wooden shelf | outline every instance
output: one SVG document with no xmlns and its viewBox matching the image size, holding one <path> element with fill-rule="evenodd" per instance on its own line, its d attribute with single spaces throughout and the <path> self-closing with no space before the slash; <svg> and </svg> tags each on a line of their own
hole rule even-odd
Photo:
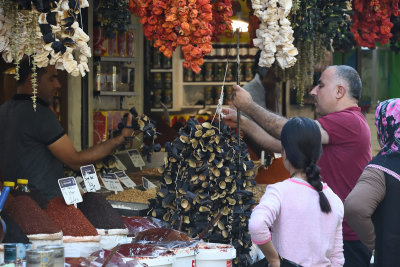
<svg viewBox="0 0 400 267">
<path fill-rule="evenodd" d="M 105 62 L 136 62 L 136 58 L 128 57 L 116 57 L 102 56 L 104 57 L 99 57 L 100 59 L 100 61 Z"/>
<path fill-rule="evenodd" d="M 197 85 L 201 86 L 208 85 L 223 85 L 223 82 L 183 82 L 182 85 Z M 225 85 L 234 85 L 237 83 L 235 82 L 225 82 Z M 241 85 L 243 85 L 247 83 L 248 82 L 241 82 Z"/>
<path fill-rule="evenodd" d="M 96 91 L 94 92 L 98 94 L 98 95 L 107 96 L 135 96 L 138 94 L 135 92 L 130 92 L 132 91 L 125 92 L 117 91 L 113 92 L 115 91 Z"/>
<path fill-rule="evenodd" d="M 150 111 L 153 112 L 162 112 L 165 110 L 162 108 L 151 108 Z M 167 111 L 173 112 L 178 111 L 180 111 L 180 109 L 168 108 Z"/>
<path fill-rule="evenodd" d="M 173 72 L 173 69 L 150 69 L 150 72 Z"/>
</svg>

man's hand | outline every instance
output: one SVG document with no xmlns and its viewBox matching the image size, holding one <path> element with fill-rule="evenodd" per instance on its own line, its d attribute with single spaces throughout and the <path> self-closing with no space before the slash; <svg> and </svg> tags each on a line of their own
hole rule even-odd
<svg viewBox="0 0 400 267">
<path fill-rule="evenodd" d="M 237 109 L 242 110 L 245 112 L 246 112 L 247 108 L 252 106 L 254 102 L 249 92 L 237 85 L 233 85 L 233 97 L 232 102 Z"/>
<path fill-rule="evenodd" d="M 135 133 L 134 129 L 130 128 L 131 126 L 132 128 L 132 123 L 133 115 L 129 112 L 128 114 L 126 126 L 128 127 L 124 127 L 121 132 L 121 136 L 125 138 L 126 137 L 132 137 Z"/>
<path fill-rule="evenodd" d="M 235 109 L 231 108 L 222 107 L 223 118 L 223 122 L 227 125 L 232 128 L 237 128 L 237 113 Z"/>
</svg>

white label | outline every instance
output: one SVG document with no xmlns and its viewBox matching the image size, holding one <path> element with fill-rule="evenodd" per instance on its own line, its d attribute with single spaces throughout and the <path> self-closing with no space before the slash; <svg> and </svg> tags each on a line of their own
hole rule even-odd
<svg viewBox="0 0 400 267">
<path fill-rule="evenodd" d="M 135 187 L 136 185 L 125 173 L 124 171 L 119 171 L 114 173 L 116 176 L 126 187 L 131 188 Z"/>
<path fill-rule="evenodd" d="M 145 166 L 145 163 L 140 154 L 138 150 L 134 149 L 130 150 L 128 150 L 128 153 L 131 159 L 134 166 L 139 168 Z"/>
<path fill-rule="evenodd" d="M 83 179 L 81 176 L 77 176 L 75 179 L 79 189 L 82 194 L 83 194 L 87 192 L 86 189 Z"/>
<path fill-rule="evenodd" d="M 120 183 L 115 174 L 111 173 L 109 174 L 105 174 L 101 175 L 101 178 L 106 189 L 110 190 L 111 191 L 123 191 L 123 189 Z"/>
<path fill-rule="evenodd" d="M 151 188 L 157 187 L 157 186 L 146 178 L 144 177 L 142 177 L 142 183 L 143 187 L 147 190 Z"/>
<path fill-rule="evenodd" d="M 58 181 L 62 194 L 67 205 L 75 204 L 83 201 L 82 197 L 79 190 L 78 186 L 74 177 L 66 177 L 68 178 L 64 178 L 58 179 Z"/>
<path fill-rule="evenodd" d="M 100 186 L 99 181 L 94 167 L 91 163 L 91 165 L 83 166 L 80 168 L 87 192 L 96 192 L 94 191 L 100 190 Z"/>
<path fill-rule="evenodd" d="M 119 157 L 114 156 L 115 160 L 116 158 L 117 165 L 117 169 L 119 170 L 123 170 L 123 171 L 127 170 L 127 169 L 123 163 L 117 158 Z"/>
</svg>

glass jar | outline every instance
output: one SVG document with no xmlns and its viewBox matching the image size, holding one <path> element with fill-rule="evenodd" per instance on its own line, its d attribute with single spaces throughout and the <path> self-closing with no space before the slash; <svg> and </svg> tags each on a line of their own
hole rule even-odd
<svg viewBox="0 0 400 267">
<path fill-rule="evenodd" d="M 17 184 L 15 188 L 17 191 L 26 192 L 24 193 L 29 193 L 30 191 L 28 187 L 28 179 L 17 179 Z"/>
<path fill-rule="evenodd" d="M 209 82 L 212 81 L 213 81 L 213 64 L 209 62 L 205 64 L 205 73 L 204 77 L 205 81 Z"/>
<path fill-rule="evenodd" d="M 169 73 L 165 73 L 164 78 L 164 84 L 166 89 L 172 89 L 172 73 L 168 72 Z"/>
<path fill-rule="evenodd" d="M 160 69 L 161 67 L 161 55 L 157 48 L 153 47 L 152 65 L 152 68 L 156 69 Z"/>
</svg>

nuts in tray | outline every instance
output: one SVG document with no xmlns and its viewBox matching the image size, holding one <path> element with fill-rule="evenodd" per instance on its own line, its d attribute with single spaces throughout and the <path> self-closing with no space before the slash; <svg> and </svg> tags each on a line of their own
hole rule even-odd
<svg viewBox="0 0 400 267">
<path fill-rule="evenodd" d="M 257 184 L 257 185 L 250 187 L 247 190 L 251 191 L 253 194 L 253 199 L 254 199 L 257 204 L 258 202 L 259 204 L 260 200 L 264 194 L 267 186 L 267 184 Z"/>
<path fill-rule="evenodd" d="M 119 201 L 126 202 L 140 203 L 149 204 L 149 199 L 157 197 L 156 196 L 157 188 L 152 188 L 145 191 L 140 190 L 133 188 L 117 193 L 119 194 L 114 194 L 107 196 L 107 200 Z"/>
</svg>

